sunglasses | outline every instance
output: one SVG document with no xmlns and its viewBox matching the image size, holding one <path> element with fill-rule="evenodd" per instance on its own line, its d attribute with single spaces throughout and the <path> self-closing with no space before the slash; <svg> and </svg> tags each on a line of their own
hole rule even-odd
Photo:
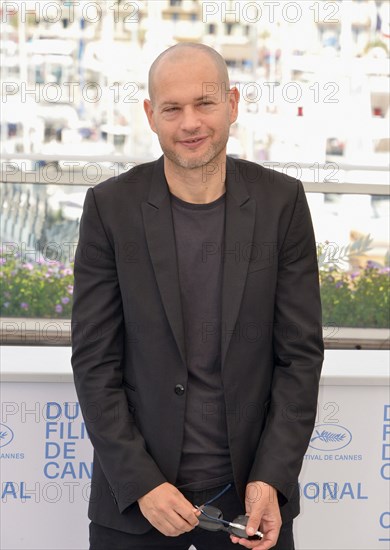
<svg viewBox="0 0 390 550">
<path fill-rule="evenodd" d="M 231 484 L 229 484 L 218 494 L 204 504 L 199 506 L 195 505 L 196 508 L 201 512 L 201 516 L 199 516 L 199 527 L 211 531 L 224 531 L 237 537 L 252 540 L 259 540 L 264 536 L 260 531 L 256 531 L 253 536 L 249 536 L 246 532 L 246 527 L 249 517 L 245 515 L 240 515 L 235 518 L 233 522 L 227 521 L 223 519 L 223 515 L 220 509 L 209 505 L 222 496 L 231 486 Z"/>
</svg>

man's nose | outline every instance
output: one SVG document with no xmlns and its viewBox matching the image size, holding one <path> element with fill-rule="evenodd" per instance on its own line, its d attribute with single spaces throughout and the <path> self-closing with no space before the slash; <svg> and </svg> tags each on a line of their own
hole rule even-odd
<svg viewBox="0 0 390 550">
<path fill-rule="evenodd" d="M 196 108 L 192 106 L 187 106 L 183 109 L 182 114 L 181 125 L 181 129 L 188 132 L 192 132 L 198 129 L 201 125 L 199 114 Z"/>
</svg>

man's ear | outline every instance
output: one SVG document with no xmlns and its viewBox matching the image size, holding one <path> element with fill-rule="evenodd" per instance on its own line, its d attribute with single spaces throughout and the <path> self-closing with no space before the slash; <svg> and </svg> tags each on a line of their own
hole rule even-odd
<svg viewBox="0 0 390 550">
<path fill-rule="evenodd" d="M 236 87 L 232 87 L 229 91 L 228 97 L 230 109 L 230 122 L 231 124 L 235 122 L 238 116 L 238 105 L 240 97 L 239 91 Z"/>
<path fill-rule="evenodd" d="M 154 121 L 154 111 L 152 103 L 149 99 L 145 99 L 144 102 L 144 108 L 151 130 L 156 133 L 156 127 Z"/>
</svg>

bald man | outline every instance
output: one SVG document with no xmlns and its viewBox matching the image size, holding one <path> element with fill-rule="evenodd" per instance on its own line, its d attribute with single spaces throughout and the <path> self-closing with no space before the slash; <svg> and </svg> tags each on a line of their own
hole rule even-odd
<svg viewBox="0 0 390 550">
<path fill-rule="evenodd" d="M 75 283 L 72 325 L 74 382 L 95 453 L 90 506 L 90 549 L 188 549 L 192 543 L 199 550 L 223 550 L 235 544 L 258 550 L 293 550 L 292 520 L 299 514 L 298 476 L 314 423 L 323 349 L 315 239 L 301 182 L 249 162 L 226 157 L 226 148 L 231 124 L 238 118 L 239 90 L 230 87 L 225 61 L 215 50 L 201 44 L 179 44 L 163 52 L 149 68 L 149 98 L 143 104 L 152 131 L 157 134 L 164 156 L 156 161 L 138 166 L 87 191 L 75 263 Z M 218 511 L 230 522 L 239 516 L 243 529 L 228 534 Z"/>
</svg>

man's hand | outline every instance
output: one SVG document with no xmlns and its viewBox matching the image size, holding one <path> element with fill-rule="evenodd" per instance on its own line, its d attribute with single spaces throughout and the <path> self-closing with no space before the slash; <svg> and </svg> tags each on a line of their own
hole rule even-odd
<svg viewBox="0 0 390 550">
<path fill-rule="evenodd" d="M 142 513 L 149 522 L 165 536 L 177 536 L 190 531 L 199 523 L 197 517 L 200 513 L 183 495 L 179 490 L 175 488 L 172 484 L 165 482 L 138 499 L 139 506 Z"/>
<path fill-rule="evenodd" d="M 268 550 L 276 545 L 281 525 L 281 518 L 276 489 L 268 484 L 260 481 L 255 481 L 248 484 L 246 488 L 245 504 L 246 508 L 246 513 L 249 517 L 246 529 L 247 534 L 251 536 L 259 529 L 263 534 L 262 541 L 251 541 L 231 535 L 231 539 L 233 543 L 238 543 L 247 548 L 255 550 Z"/>
</svg>

